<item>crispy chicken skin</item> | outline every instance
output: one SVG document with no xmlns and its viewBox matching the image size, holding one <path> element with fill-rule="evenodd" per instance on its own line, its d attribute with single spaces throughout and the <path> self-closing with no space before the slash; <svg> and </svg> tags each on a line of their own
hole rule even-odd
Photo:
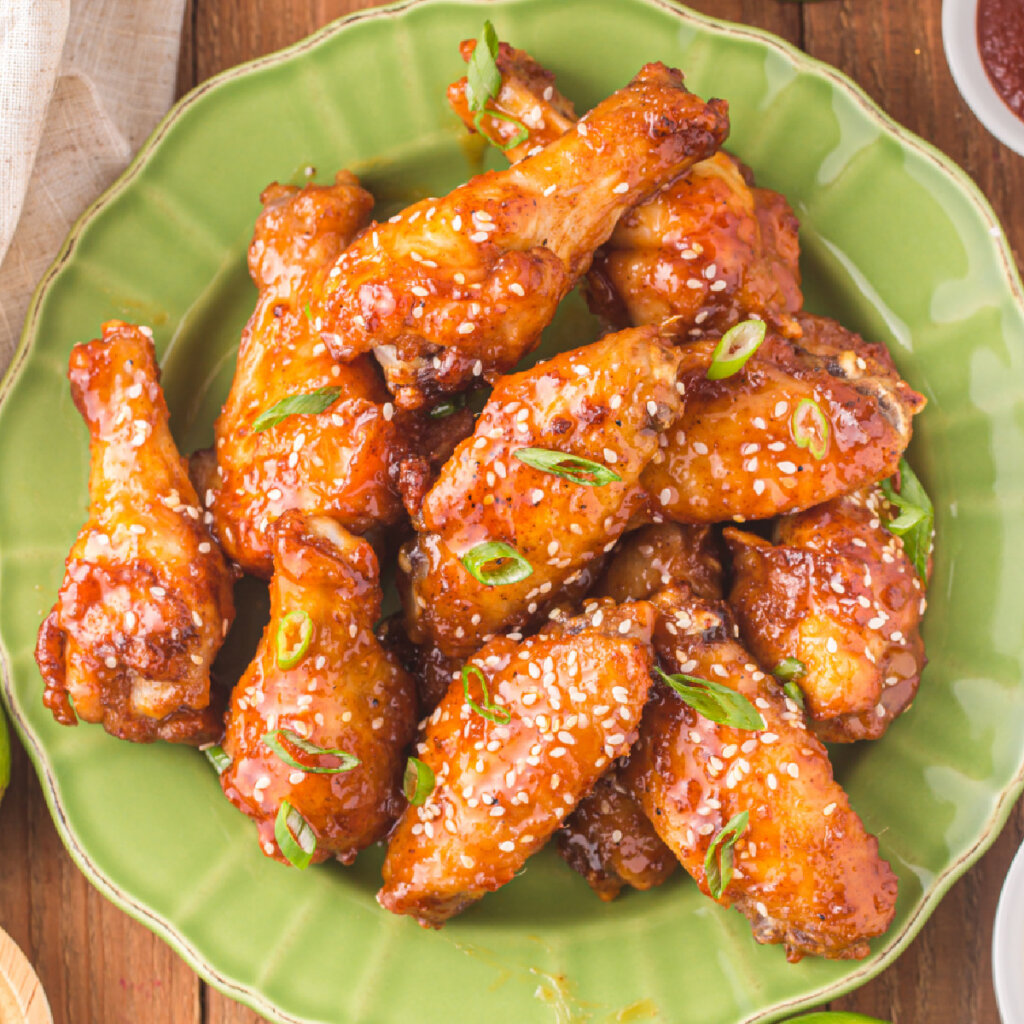
<svg viewBox="0 0 1024 1024">
<path fill-rule="evenodd" d="M 591 603 L 582 615 L 550 626 L 542 633 L 519 643 L 499 637 L 481 649 L 469 662 L 486 678 L 489 697 L 511 717 L 506 725 L 483 716 L 466 702 L 462 680 L 455 680 L 429 720 L 416 753 L 435 773 L 437 784 L 423 805 L 408 807 L 391 835 L 378 902 L 392 912 L 412 915 L 423 925 L 439 926 L 473 902 L 510 881 L 529 856 L 542 847 L 610 762 L 630 749 L 650 684 L 652 611 L 646 603 L 619 605 L 607 601 Z M 485 698 L 478 674 L 467 673 L 469 696 L 481 707 Z"/>
<path fill-rule="evenodd" d="M 102 724 L 111 735 L 141 743 L 158 739 L 197 744 L 220 736 L 219 712 L 210 705 L 210 666 L 234 617 L 231 572 L 205 524 L 196 495 L 170 433 L 153 345 L 145 330 L 116 320 L 103 324 L 102 338 L 72 348 L 69 371 L 73 399 L 90 432 L 90 513 L 66 560 L 66 575 L 54 608 L 40 629 L 35 656 L 45 682 L 44 702 L 59 723 L 74 725 L 76 718 Z"/>
<path fill-rule="evenodd" d="M 403 511 L 398 486 L 401 461 L 410 454 L 413 431 L 398 418 L 372 358 L 366 355 L 344 365 L 333 358 L 307 316 L 309 277 L 339 252 L 365 222 L 373 200 L 350 173 L 340 171 L 334 185 L 298 188 L 273 184 L 263 194 L 264 205 L 249 252 L 250 273 L 262 290 L 255 310 L 243 334 L 232 388 L 215 426 L 216 471 L 207 477 L 203 496 L 214 517 L 215 528 L 227 554 L 248 572 L 268 578 L 272 568 L 272 547 L 267 528 L 288 508 L 331 515 L 347 528 L 359 532 L 397 520 Z M 293 415 L 262 431 L 253 429 L 258 416 L 286 397 L 332 387 L 340 389 L 337 399 L 324 413 Z"/>
<path fill-rule="evenodd" d="M 685 672 L 725 684 L 746 696 L 760 711 L 767 729 L 756 732 L 722 726 L 699 716 L 663 683 L 655 684 L 624 779 L 663 839 L 706 894 L 705 855 L 715 837 L 735 815 L 747 810 L 750 824 L 735 845 L 735 872 L 718 903 L 736 907 L 750 919 L 758 943 L 784 942 L 791 962 L 809 954 L 834 959 L 862 958 L 869 953 L 868 940 L 885 932 L 894 912 L 898 882 L 835 779 L 825 749 L 805 728 L 799 706 L 783 695 L 734 638 L 736 631 L 723 605 L 698 600 L 684 587 L 664 590 L 651 600 L 658 612 L 654 642 L 658 658 L 666 672 Z"/>
<path fill-rule="evenodd" d="M 893 475 L 912 435 L 912 417 L 924 407 L 925 399 L 900 378 L 884 345 L 869 343 L 826 318 L 800 314 L 803 337 L 797 342 L 769 330 L 763 343 L 739 371 L 723 380 L 706 379 L 717 339 L 705 339 L 685 346 L 679 381 L 685 392 L 682 414 L 667 433 L 666 445 L 641 478 L 657 508 L 666 518 L 683 522 L 711 523 L 726 520 L 764 519 L 808 508 Z M 813 401 L 829 423 L 823 439 L 825 451 L 820 459 L 796 442 L 793 421 L 801 402 Z"/>
<path fill-rule="evenodd" d="M 882 525 L 897 515 L 876 486 L 777 521 L 774 544 L 731 527 L 724 532 L 733 556 L 734 580 L 729 600 L 747 646 L 762 664 L 771 667 L 788 657 L 800 660 L 807 671 L 798 681 L 814 731 L 827 743 L 879 738 L 913 700 L 925 660 L 919 625 L 926 605 L 921 580 L 904 551 L 903 542 Z"/>
<path fill-rule="evenodd" d="M 416 539 L 405 547 L 399 560 L 401 590 L 411 640 L 436 644 L 445 655 L 465 657 L 496 634 L 523 628 L 542 621 L 551 607 L 565 598 L 566 586 L 584 593 L 600 570 L 602 557 L 636 517 L 645 515 L 646 497 L 637 483 L 642 471 L 657 450 L 662 429 L 675 418 L 680 402 L 674 385 L 678 354 L 650 327 L 607 336 L 599 342 L 558 356 L 523 373 L 500 379 L 476 424 L 473 437 L 462 442 L 423 502 Z M 518 582 L 492 586 L 476 581 L 459 559 L 485 541 L 510 543 L 532 566 L 532 574 Z M 586 458 L 613 469 L 620 479 L 598 486 L 583 485 L 533 467 L 515 457 L 515 451 L 533 446 Z"/>
<path fill-rule="evenodd" d="M 710 600 L 722 597 L 722 566 L 719 541 L 713 529 L 705 525 L 662 523 L 644 526 L 625 537 L 618 545 L 604 575 L 594 589 L 593 594 L 610 597 L 617 602 L 628 600 L 642 600 L 671 584 L 685 582 L 697 596 Z"/>
<path fill-rule="evenodd" d="M 793 316 L 801 307 L 798 223 L 785 198 L 775 191 L 754 187 L 751 171 L 729 154 L 720 152 L 703 161 L 651 199 L 623 215 L 606 245 L 599 249 L 587 278 L 586 295 L 592 310 L 614 329 L 657 323 L 674 316 L 684 337 L 720 333 L 754 313 L 788 336 L 799 336 L 800 328 Z M 573 105 L 554 87 L 554 77 L 523 51 L 502 42 L 497 59 L 503 86 L 491 108 L 516 119 L 529 133 L 522 143 L 505 151 L 512 163 L 559 138 L 576 123 Z M 520 131 L 515 124 L 484 116 L 478 128 L 498 145 L 509 145 Z M 465 77 L 448 88 L 449 104 L 471 130 L 476 130 L 476 114 L 468 108 Z M 464 41 L 459 48 L 468 62 L 475 48 L 475 41 Z"/>
<path fill-rule="evenodd" d="M 614 899 L 625 885 L 643 891 L 662 884 L 679 865 L 674 853 L 666 846 L 634 797 L 622 787 L 617 769 L 599 779 L 592 791 L 580 803 L 557 835 L 558 852 L 568 865 L 584 877 L 596 894 L 605 902 Z"/>
<path fill-rule="evenodd" d="M 269 857 L 287 863 L 275 840 L 275 819 L 282 801 L 287 799 L 311 826 L 317 838 L 315 862 L 333 856 L 347 864 L 359 850 L 383 837 L 403 806 L 400 790 L 405 750 L 414 735 L 416 710 L 413 681 L 381 645 L 371 629 L 380 612 L 381 595 L 377 561 L 370 544 L 347 533 L 333 518 L 308 516 L 289 510 L 272 529 L 275 568 L 270 586 L 271 616 L 254 659 L 233 690 L 223 746 L 232 763 L 221 775 L 221 785 L 230 801 L 257 823 L 261 848 Z M 332 774 L 304 772 L 286 763 L 262 740 L 266 734 L 285 729 L 326 750 L 341 750 L 360 759 L 358 767 Z M 278 631 L 287 615 L 305 611 L 313 625 L 309 644 L 298 663 L 285 669 L 278 661 Z M 313 767 L 337 767 L 338 759 L 304 751 L 280 733 L 276 739 L 297 762 Z"/>
<path fill-rule="evenodd" d="M 717 149 L 729 129 L 725 103 L 718 99 L 706 104 L 684 88 L 681 73 L 659 63 L 645 65 L 632 82 L 602 102 L 574 129 L 508 170 L 479 175 L 441 199 L 425 199 L 383 224 L 374 224 L 323 274 L 313 310 L 322 336 L 337 357 L 345 359 L 373 350 L 384 369 L 388 385 L 400 408 L 418 408 L 483 377 L 491 382 L 515 365 L 536 343 L 563 298 L 589 266 L 595 249 L 607 239 L 621 215 Z"/>
</svg>

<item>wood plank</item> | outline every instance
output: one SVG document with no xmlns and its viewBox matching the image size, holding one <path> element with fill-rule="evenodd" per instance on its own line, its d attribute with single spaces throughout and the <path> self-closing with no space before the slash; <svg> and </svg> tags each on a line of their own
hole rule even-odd
<svg viewBox="0 0 1024 1024">
<path fill-rule="evenodd" d="M 37 971 L 51 1006 L 55 1024 L 82 1024 L 87 1021 L 112 1024 L 199 1024 L 201 987 L 197 976 L 165 943 L 103 898 L 85 879 L 62 846 L 25 752 L 15 744 L 12 767 L 12 784 L 0 808 L 0 925 L 20 946 Z"/>
</svg>

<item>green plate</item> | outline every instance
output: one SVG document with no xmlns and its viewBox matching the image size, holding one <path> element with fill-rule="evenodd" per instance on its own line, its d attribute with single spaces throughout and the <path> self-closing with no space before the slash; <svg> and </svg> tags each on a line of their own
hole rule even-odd
<svg viewBox="0 0 1024 1024">
<path fill-rule="evenodd" d="M 975 186 L 935 151 L 892 123 L 841 75 L 763 33 L 702 18 L 658 0 L 434 0 L 348 19 L 289 50 L 207 82 L 178 105 L 125 175 L 77 226 L 31 308 L 21 349 L 0 390 L 0 616 L 4 689 L 15 722 L 38 769 L 59 830 L 80 866 L 102 891 L 169 941 L 206 979 L 274 1020 L 403 1023 L 621 1021 L 721 1024 L 772 1020 L 855 987 L 897 957 L 954 879 L 991 843 L 1024 782 L 1024 606 L 1019 593 L 1024 571 L 1024 319 L 1020 285 L 1002 232 Z M 245 270 L 245 250 L 263 185 L 312 163 L 323 180 L 339 166 L 359 170 L 386 215 L 409 200 L 448 189 L 479 168 L 480 154 L 445 107 L 444 88 L 463 69 L 455 44 L 478 31 L 484 17 L 558 73 L 561 86 L 584 109 L 624 82 L 648 59 L 682 66 L 697 92 L 725 96 L 733 106 L 731 148 L 755 169 L 762 183 L 787 193 L 801 220 L 808 305 L 889 346 L 908 380 L 929 397 L 911 454 L 935 501 L 939 539 L 925 630 L 930 660 L 916 705 L 880 743 L 841 752 L 839 777 L 901 879 L 897 920 L 863 963 L 786 962 L 780 948 L 756 946 L 744 918 L 711 905 L 686 878 L 603 905 L 549 850 L 532 859 L 520 878 L 436 934 L 381 911 L 374 903 L 382 852 L 368 850 L 353 868 L 285 869 L 260 854 L 251 824 L 227 804 L 205 759 L 193 750 L 117 743 L 95 727 L 61 728 L 42 707 L 32 643 L 62 578 L 63 560 L 86 512 L 86 432 L 72 405 L 65 377 L 68 350 L 113 316 L 153 325 L 177 438 L 185 451 L 211 441 L 211 422 L 228 388 L 237 338 L 256 297 Z M 548 343 L 573 347 L 595 336 L 595 325 L 573 297 L 549 333 Z"/>
</svg>

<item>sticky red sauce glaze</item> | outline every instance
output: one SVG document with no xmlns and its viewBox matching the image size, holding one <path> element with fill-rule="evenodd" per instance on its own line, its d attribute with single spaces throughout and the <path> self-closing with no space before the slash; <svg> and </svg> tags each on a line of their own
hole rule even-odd
<svg viewBox="0 0 1024 1024">
<path fill-rule="evenodd" d="M 977 33 L 981 59 L 990 80 L 1005 103 L 1018 118 L 1024 121 L 1024 7 L 1019 0 L 978 0 Z"/>
</svg>

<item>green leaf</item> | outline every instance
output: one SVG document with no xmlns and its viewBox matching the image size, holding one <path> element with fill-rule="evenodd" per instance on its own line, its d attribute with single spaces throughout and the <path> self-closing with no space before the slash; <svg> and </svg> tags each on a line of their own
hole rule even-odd
<svg viewBox="0 0 1024 1024">
<path fill-rule="evenodd" d="M 253 432 L 262 432 L 276 425 L 292 415 L 311 414 L 317 415 L 323 413 L 340 397 L 341 388 L 337 386 L 326 386 L 311 392 L 289 396 L 279 401 L 261 413 L 253 423 Z"/>
<path fill-rule="evenodd" d="M 713 898 L 719 900 L 733 877 L 734 846 L 746 830 L 749 823 L 749 811 L 743 811 L 733 817 L 715 837 L 707 850 L 704 867 L 708 888 Z"/>
<path fill-rule="evenodd" d="M 501 75 L 496 62 L 499 50 L 498 38 L 491 22 L 486 20 L 468 66 L 466 95 L 470 110 L 481 111 L 485 109 L 487 101 L 497 95 L 501 86 Z"/>
<path fill-rule="evenodd" d="M 678 694 L 683 701 L 704 717 L 712 721 L 742 730 L 762 730 L 766 727 L 763 718 L 746 697 L 731 688 L 709 680 L 681 673 L 670 676 L 660 669 L 655 668 L 660 678 Z"/>
<path fill-rule="evenodd" d="M 784 1024 L 887 1024 L 889 1023 L 857 1013 L 834 1011 L 821 1011 L 790 1019 Z"/>
<path fill-rule="evenodd" d="M 883 481 L 881 487 L 888 501 L 900 509 L 900 514 L 885 524 L 890 532 L 902 538 L 904 550 L 924 583 L 928 582 L 928 561 L 932 546 L 932 536 L 934 525 L 934 507 L 923 486 L 905 459 L 901 458 L 899 468 L 900 490 L 896 492 L 892 478 Z"/>
</svg>

